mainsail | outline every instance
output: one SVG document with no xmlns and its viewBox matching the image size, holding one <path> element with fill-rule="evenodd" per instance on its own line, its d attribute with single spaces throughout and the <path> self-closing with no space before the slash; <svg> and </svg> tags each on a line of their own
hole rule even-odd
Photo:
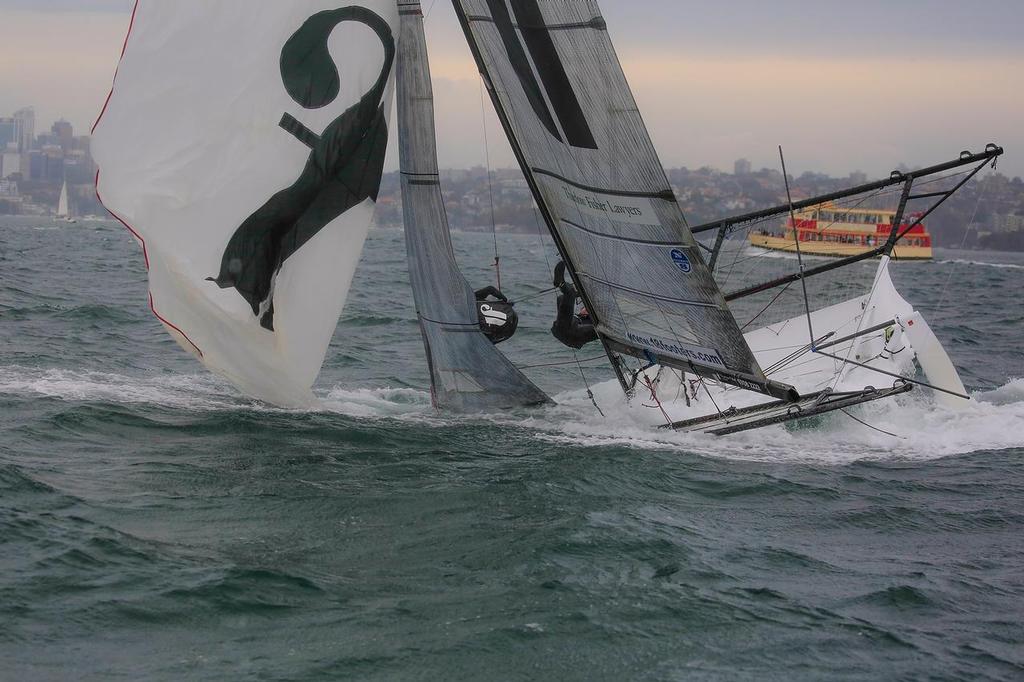
<svg viewBox="0 0 1024 682">
<path fill-rule="evenodd" d="M 454 256 L 438 176 L 432 90 L 420 1 L 399 0 L 400 34 L 397 80 L 398 122 L 404 220 L 410 277 L 431 375 L 434 402 L 437 407 L 460 411 L 501 409 L 549 402 L 549 398 L 517 369 L 480 331 L 475 294 L 459 269 Z"/>
<path fill-rule="evenodd" d="M 66 180 L 64 183 L 59 197 L 56 215 L 57 218 L 68 218 L 70 214 L 69 207 L 68 187 Z"/>
<path fill-rule="evenodd" d="M 150 306 L 175 339 L 213 371 L 233 381 L 245 394 L 284 406 L 309 404 L 311 391 L 344 303 L 373 215 L 385 154 L 398 20 L 394 0 L 296 0 L 254 5 L 246 0 L 138 0 L 111 96 L 96 126 L 93 152 L 98 164 L 97 191 L 105 205 L 142 243 L 150 277 Z"/>
<path fill-rule="evenodd" d="M 627 388 L 616 353 L 623 353 L 785 399 L 797 397 L 791 386 L 768 380 L 757 363 L 706 264 L 678 206 L 609 39 L 605 22 L 595 0 L 455 0 L 455 7 L 499 115 L 557 245 L 575 280 L 623 384 Z"/>
</svg>

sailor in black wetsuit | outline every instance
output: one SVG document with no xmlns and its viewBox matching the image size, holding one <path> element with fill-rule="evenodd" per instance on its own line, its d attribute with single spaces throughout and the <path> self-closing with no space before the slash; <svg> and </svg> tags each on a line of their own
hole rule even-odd
<svg viewBox="0 0 1024 682">
<path fill-rule="evenodd" d="M 489 286 L 475 291 L 478 313 L 478 319 L 481 330 L 493 344 L 498 344 L 512 337 L 517 330 L 518 322 L 518 316 L 513 306 L 503 294 L 495 286 Z M 492 296 L 496 300 L 489 300 Z"/>
<path fill-rule="evenodd" d="M 576 349 L 580 349 L 585 345 L 599 339 L 593 322 L 585 308 L 576 314 L 576 303 L 579 298 L 578 293 L 573 285 L 565 282 L 564 278 L 566 266 L 564 262 L 559 262 L 554 271 L 554 286 L 561 291 L 557 299 L 557 317 L 551 328 L 552 335 L 566 346 Z"/>
</svg>

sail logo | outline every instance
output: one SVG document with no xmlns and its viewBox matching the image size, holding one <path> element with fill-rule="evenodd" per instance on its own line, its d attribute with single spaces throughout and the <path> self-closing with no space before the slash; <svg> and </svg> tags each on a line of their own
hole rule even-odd
<svg viewBox="0 0 1024 682">
<path fill-rule="evenodd" d="M 669 342 L 652 336 L 644 337 L 628 331 L 627 336 L 629 341 L 649 350 L 657 352 L 664 352 L 697 364 L 715 367 L 728 368 L 718 351 L 714 349 L 690 345 L 679 342 Z"/>
<path fill-rule="evenodd" d="M 685 274 L 688 274 L 692 272 L 692 265 L 690 260 L 684 252 L 678 249 L 673 249 L 671 252 L 671 257 L 676 267 Z"/>
<path fill-rule="evenodd" d="M 640 225 L 658 225 L 655 211 L 650 199 L 643 197 L 629 197 L 603 193 L 572 187 L 564 183 L 552 181 L 551 187 L 556 192 L 560 191 L 560 197 L 549 190 L 548 196 L 565 204 L 566 202 L 582 214 L 616 222 Z"/>
<path fill-rule="evenodd" d="M 285 42 L 280 56 L 280 76 L 288 96 L 305 110 L 320 109 L 334 103 L 340 93 L 341 76 L 327 45 L 331 35 L 340 24 L 350 21 L 368 26 L 377 36 L 384 50 L 384 62 L 374 85 L 318 135 L 286 111 L 280 121 L 280 128 L 310 150 L 306 165 L 293 184 L 270 197 L 237 228 L 224 251 L 219 274 L 208 279 L 222 288 L 234 288 L 248 303 L 262 328 L 274 332 L 274 284 L 284 262 L 328 225 L 355 206 L 377 198 L 388 136 L 384 97 L 396 53 L 395 39 L 388 23 L 375 12 L 356 5 L 315 13 Z"/>
<path fill-rule="evenodd" d="M 497 327 L 501 327 L 507 324 L 508 320 L 508 315 L 500 311 L 494 309 L 488 305 L 480 305 L 480 312 L 488 325 Z"/>
</svg>

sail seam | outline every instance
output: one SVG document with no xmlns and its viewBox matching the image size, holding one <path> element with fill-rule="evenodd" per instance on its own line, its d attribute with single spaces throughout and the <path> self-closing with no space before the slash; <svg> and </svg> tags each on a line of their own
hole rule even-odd
<svg viewBox="0 0 1024 682">
<path fill-rule="evenodd" d="M 544 30 L 549 31 L 562 30 L 591 29 L 599 31 L 603 31 L 607 30 L 607 24 L 602 16 L 598 16 L 586 22 L 572 22 L 557 24 L 530 24 L 515 22 L 511 24 L 514 28 L 521 30 Z M 493 17 L 482 15 L 467 15 L 466 19 L 470 22 L 497 23 Z"/>
<path fill-rule="evenodd" d="M 582 184 L 552 171 L 537 167 L 530 169 L 537 174 L 543 175 L 568 183 L 579 189 L 593 192 L 620 196 L 658 199 L 675 202 L 676 198 L 673 192 L 669 189 L 653 192 L 604 188 Z"/>
<path fill-rule="evenodd" d="M 648 240 L 604 233 L 585 227 L 570 220 L 564 218 L 560 218 L 561 222 L 592 235 L 613 240 L 641 244 L 655 246 L 673 246 L 683 248 L 689 248 L 677 241 L 668 241 Z"/>
<path fill-rule="evenodd" d="M 693 301 L 651 293 L 623 285 L 614 283 L 584 272 L 579 272 L 581 276 L 614 289 L 636 294 L 652 299 L 665 302 L 676 303 L 697 307 L 720 309 L 716 304 L 707 302 Z"/>
</svg>

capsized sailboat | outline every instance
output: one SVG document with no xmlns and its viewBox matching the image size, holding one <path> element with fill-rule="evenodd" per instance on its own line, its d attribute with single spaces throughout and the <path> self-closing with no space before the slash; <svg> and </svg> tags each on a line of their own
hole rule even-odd
<svg viewBox="0 0 1024 682">
<path fill-rule="evenodd" d="M 897 294 L 888 275 L 889 255 L 903 233 L 895 231 L 873 251 L 823 266 L 805 267 L 799 252 L 796 272 L 782 273 L 725 295 L 714 272 L 730 233 L 762 216 L 743 216 L 691 231 L 671 189 L 608 36 L 607 26 L 595 0 L 454 0 L 456 10 L 499 117 L 557 247 L 596 326 L 600 341 L 627 396 L 646 389 L 663 414 L 668 427 L 722 434 L 832 411 L 904 392 L 924 382 L 945 395 L 967 398 L 950 360 L 921 317 Z M 934 200 L 934 206 L 918 213 L 923 218 L 1003 151 L 992 144 L 986 150 L 916 174 L 896 174 L 884 183 L 763 212 L 776 219 L 788 210 L 896 187 L 900 218 L 911 200 Z M 864 294 L 812 310 L 807 279 L 885 255 Z M 775 304 L 773 299 L 741 329 L 732 300 L 779 289 L 803 291 L 804 312 L 745 335 L 744 331 Z M 962 167 L 974 168 L 953 187 L 934 187 L 912 195 L 921 180 Z M 911 379 L 912 342 L 931 382 Z M 714 245 L 700 243 L 693 234 L 717 229 Z M 675 416 L 665 405 L 670 402 L 682 407 Z"/>
<path fill-rule="evenodd" d="M 175 0 L 138 0 L 110 97 L 94 129 L 94 156 L 98 165 L 97 192 L 107 209 L 129 229 L 142 246 L 148 269 L 151 308 L 175 340 L 214 372 L 232 381 L 244 394 L 281 406 L 306 406 L 314 401 L 311 390 L 343 307 L 371 223 L 386 151 L 398 22 L 395 0 L 295 0 L 254 5 L 246 0 Z"/>
</svg>

